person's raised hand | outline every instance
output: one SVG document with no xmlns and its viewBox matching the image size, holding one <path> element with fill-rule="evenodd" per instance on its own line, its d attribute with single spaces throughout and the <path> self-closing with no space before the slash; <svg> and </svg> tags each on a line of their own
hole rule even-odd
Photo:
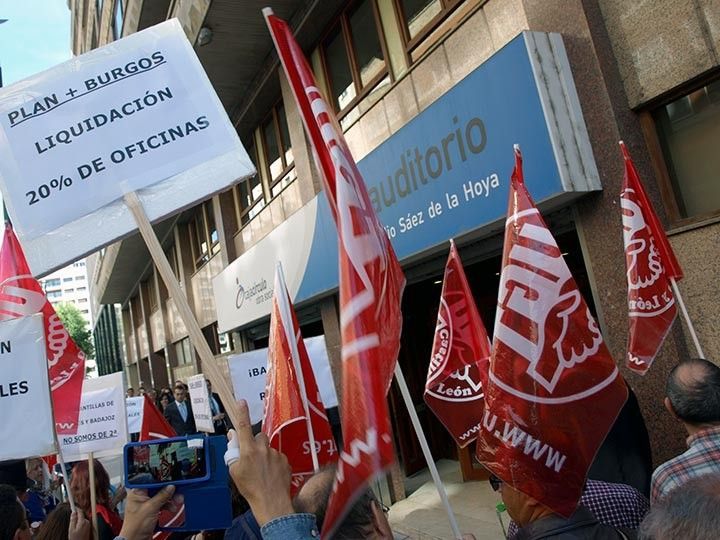
<svg viewBox="0 0 720 540">
<path fill-rule="evenodd" d="M 68 532 L 68 540 L 87 540 L 90 536 L 91 523 L 84 515 L 82 511 L 77 509 L 71 514 Z"/>
<path fill-rule="evenodd" d="M 128 490 L 126 501 L 125 514 L 120 536 L 132 540 L 147 540 L 151 538 L 158 520 L 158 515 L 161 509 L 172 497 L 175 491 L 175 487 L 171 485 L 162 489 L 151 499 L 148 495 L 147 490 L 139 489 Z"/>
<path fill-rule="evenodd" d="M 234 483 L 238 490 L 248 502 L 255 518 L 261 527 L 274 518 L 294 513 L 290 496 L 290 485 L 291 471 L 286 457 L 269 446 L 269 442 L 266 435 L 262 433 L 253 438 L 250 416 L 247 403 L 243 400 L 237 402 L 240 423 L 228 433 L 228 450 L 226 460 Z"/>
</svg>

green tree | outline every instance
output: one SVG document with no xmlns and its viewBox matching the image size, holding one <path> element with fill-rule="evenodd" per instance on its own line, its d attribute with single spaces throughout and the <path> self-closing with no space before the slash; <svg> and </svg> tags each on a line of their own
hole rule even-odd
<svg viewBox="0 0 720 540">
<path fill-rule="evenodd" d="M 62 303 L 54 307 L 56 311 L 66 328 L 69 334 L 76 344 L 85 354 L 88 359 L 93 359 L 95 354 L 92 333 L 88 328 L 88 324 L 77 307 L 73 304 L 67 303 Z"/>
</svg>

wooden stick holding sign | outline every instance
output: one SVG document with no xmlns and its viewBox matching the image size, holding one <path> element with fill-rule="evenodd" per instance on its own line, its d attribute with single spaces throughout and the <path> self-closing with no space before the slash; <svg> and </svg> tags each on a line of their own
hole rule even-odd
<svg viewBox="0 0 720 540">
<path fill-rule="evenodd" d="M 98 531 L 97 508 L 97 498 L 95 484 L 95 466 L 93 453 L 90 451 L 87 462 L 88 464 L 91 513 L 91 520 L 94 540 L 98 540 Z"/>
<path fill-rule="evenodd" d="M 237 426 L 240 421 L 239 414 L 230 382 L 215 364 L 213 354 L 189 305 L 187 298 L 181 289 L 143 207 L 135 191 L 124 195 L 124 202 L 133 215 L 135 221 L 161 277 L 175 303 L 181 318 L 187 329 L 193 344 L 201 360 L 204 372 L 208 377 L 219 394 L 225 406 L 232 423 Z"/>
</svg>

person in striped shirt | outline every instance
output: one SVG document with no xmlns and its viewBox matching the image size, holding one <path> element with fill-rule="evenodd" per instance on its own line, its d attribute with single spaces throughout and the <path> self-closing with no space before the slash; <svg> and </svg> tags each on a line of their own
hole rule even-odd
<svg viewBox="0 0 720 540">
<path fill-rule="evenodd" d="M 681 362 L 669 373 L 664 403 L 669 412 L 683 424 L 689 436 L 687 440 L 688 450 L 682 454 L 660 465 L 653 473 L 651 484 L 651 506 L 673 490 L 693 478 L 720 472 L 720 367 L 704 359 L 689 359 Z"/>
</svg>

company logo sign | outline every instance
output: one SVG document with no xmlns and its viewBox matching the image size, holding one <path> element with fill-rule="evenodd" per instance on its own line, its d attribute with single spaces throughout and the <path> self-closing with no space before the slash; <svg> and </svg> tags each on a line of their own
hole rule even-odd
<svg viewBox="0 0 720 540">
<path fill-rule="evenodd" d="M 235 305 L 238 310 L 242 308 L 246 301 L 258 304 L 270 300 L 273 292 L 272 289 L 268 289 L 267 282 L 264 278 L 252 284 L 250 288 L 246 289 L 240 282 L 239 278 L 236 278 L 236 294 Z"/>
</svg>

